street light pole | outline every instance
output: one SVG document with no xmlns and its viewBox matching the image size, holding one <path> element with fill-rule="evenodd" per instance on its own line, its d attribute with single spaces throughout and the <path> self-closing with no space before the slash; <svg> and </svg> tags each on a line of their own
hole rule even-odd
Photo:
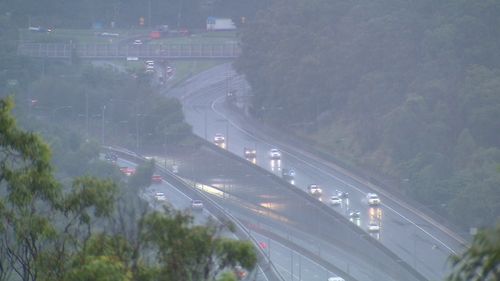
<svg viewBox="0 0 500 281">
<path fill-rule="evenodd" d="M 205 140 L 208 140 L 207 131 L 207 116 L 206 107 L 204 110 L 204 130 Z"/>
<path fill-rule="evenodd" d="M 86 90 L 85 94 L 86 98 L 86 141 L 89 141 L 89 102 L 88 93 Z"/>
<path fill-rule="evenodd" d="M 138 152 L 139 148 L 139 127 L 138 123 L 139 115 L 136 111 L 136 152 Z"/>
<path fill-rule="evenodd" d="M 104 139 L 104 132 L 105 128 L 104 130 L 105 120 L 105 111 L 106 107 L 107 106 L 103 105 L 102 110 L 102 116 L 101 133 L 101 145 L 104 145 L 105 142 L 104 141 L 105 137 Z"/>
<path fill-rule="evenodd" d="M 224 119 L 226 120 L 226 149 L 229 150 L 229 130 L 228 132 L 229 128 L 229 123 L 228 119 Z"/>
</svg>

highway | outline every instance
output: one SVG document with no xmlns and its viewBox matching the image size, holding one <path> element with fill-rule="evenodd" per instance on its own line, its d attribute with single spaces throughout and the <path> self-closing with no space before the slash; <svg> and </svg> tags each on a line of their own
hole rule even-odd
<svg viewBox="0 0 500 281">
<path fill-rule="evenodd" d="M 273 261 L 280 272 L 282 276 L 286 276 L 286 280 L 301 280 L 320 281 L 336 275 L 326 268 L 305 256 L 270 238 L 257 232 L 253 231 L 252 235 L 256 240 L 261 241 L 261 246 L 267 254 Z M 205 208 L 202 210 L 195 211 L 191 210 L 191 198 L 180 189 L 164 180 L 158 183 L 152 183 L 141 196 L 148 202 L 153 209 L 161 210 L 163 203 L 177 210 L 190 212 L 193 216 L 195 225 L 207 224 L 212 220 L 219 220 Z M 116 164 L 120 167 L 137 167 L 136 163 L 120 158 L 119 158 Z M 268 279 L 259 267 L 255 276 L 249 276 L 253 280 L 267 281 Z M 155 196 L 156 191 L 164 193 L 166 197 L 166 201 L 156 201 Z M 235 239 L 239 239 L 232 233 L 227 231 L 221 234 Z M 235 208 L 233 213 L 238 213 L 237 208 Z M 210 204 L 206 201 L 205 204 Z"/>
<path fill-rule="evenodd" d="M 185 86 L 168 94 L 181 99 L 188 123 L 192 124 L 194 133 L 209 140 L 218 132 L 226 135 L 229 151 L 242 157 L 244 147 L 257 148 L 257 164 L 279 176 L 282 168 L 293 168 L 297 173 L 295 185 L 300 189 L 306 190 L 306 186 L 313 183 L 319 184 L 323 189 L 322 201 L 327 205 L 330 196 L 338 190 L 349 192 L 349 202 L 344 201 L 342 205 L 333 208 L 340 213 L 346 215 L 348 208 L 361 211 L 360 227 L 365 230 L 369 222 L 375 222 L 380 225 L 381 230 L 371 235 L 430 280 L 443 280 L 449 270 L 447 263 L 448 255 L 461 251 L 463 242 L 455 235 L 433 221 L 425 218 L 386 192 L 370 184 L 339 171 L 334 165 L 300 149 L 285 139 L 263 130 L 255 121 L 245 119 L 241 114 L 225 106 L 225 96 L 228 89 L 228 77 L 235 75 L 228 65 L 217 67 L 191 79 Z M 365 198 L 367 192 L 374 192 L 373 187 L 380 196 L 383 204 L 377 208 L 369 208 Z M 275 147 L 283 152 L 281 161 L 270 161 L 267 152 Z"/>
<path fill-rule="evenodd" d="M 353 230 L 344 226 L 351 226 L 347 221 L 345 225 L 317 206 L 317 201 L 299 192 L 292 192 L 296 189 L 291 190 L 278 179 L 265 174 L 259 169 L 243 160 L 228 155 L 213 147 L 202 146 L 199 150 L 192 153 L 186 153 L 176 160 L 180 178 L 194 179 L 197 183 L 204 181 L 204 185 L 197 184 L 197 188 L 209 196 L 229 213 L 235 217 L 254 233 L 258 233 L 266 236 L 315 261 L 329 272 L 335 272 L 342 276 L 351 275 L 357 280 L 416 280 L 395 262 L 387 257 L 384 252 L 379 249 L 375 249 L 362 256 L 354 256 L 349 253 L 355 252 L 360 254 L 372 247 L 362 232 Z M 284 261 L 272 259 L 275 264 L 282 264 Z M 164 159 L 159 158 L 157 163 L 163 163 Z M 317 268 L 309 272 L 318 272 Z M 326 209 L 331 213 L 335 214 L 332 210 Z M 382 264 L 378 260 L 387 261 Z M 317 277 L 309 276 L 313 280 Z M 194 183 L 189 180 L 190 186 Z M 310 220 L 311 217 L 319 220 Z M 314 229 L 314 233 L 309 232 Z"/>
</svg>

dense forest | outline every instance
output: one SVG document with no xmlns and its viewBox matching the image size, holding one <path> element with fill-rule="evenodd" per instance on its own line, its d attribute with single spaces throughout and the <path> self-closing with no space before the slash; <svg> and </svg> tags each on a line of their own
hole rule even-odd
<svg viewBox="0 0 500 281">
<path fill-rule="evenodd" d="M 398 180 L 402 190 L 420 201 L 426 206 L 449 216 L 459 225 L 469 227 L 492 225 L 500 214 L 500 174 L 497 170 L 500 160 L 500 1 L 472 0 L 416 0 L 412 1 L 390 0 L 380 1 L 278 0 L 245 26 L 242 33 L 243 54 L 237 62 L 238 70 L 245 74 L 253 89 L 253 115 L 306 136 L 345 162 L 375 170 Z"/>
</svg>

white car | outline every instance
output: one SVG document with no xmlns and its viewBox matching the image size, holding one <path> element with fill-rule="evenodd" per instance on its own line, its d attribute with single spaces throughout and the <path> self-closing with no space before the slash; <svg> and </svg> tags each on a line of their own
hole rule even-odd
<svg viewBox="0 0 500 281">
<path fill-rule="evenodd" d="M 373 193 L 368 193 L 366 197 L 367 197 L 368 206 L 369 205 L 379 205 L 381 203 L 380 199 L 377 194 Z"/>
<path fill-rule="evenodd" d="M 194 210 L 202 210 L 204 206 L 202 201 L 200 200 L 192 200 L 191 204 L 191 208 Z"/>
<path fill-rule="evenodd" d="M 274 148 L 269 151 L 269 155 L 271 159 L 280 159 L 281 157 L 281 153 L 278 149 Z"/>
<path fill-rule="evenodd" d="M 345 281 L 343 278 L 339 277 L 331 277 L 327 279 L 329 280 L 327 281 Z"/>
<path fill-rule="evenodd" d="M 155 72 L 155 67 L 151 65 L 146 65 L 146 72 L 149 73 Z"/>
<path fill-rule="evenodd" d="M 166 197 L 164 193 L 162 192 L 156 192 L 155 195 L 155 199 L 158 201 L 166 201 Z"/>
<path fill-rule="evenodd" d="M 370 222 L 367 228 L 368 232 L 379 232 L 380 230 L 380 225 L 375 222 L 371 222 L 371 224 Z"/>
<path fill-rule="evenodd" d="M 141 45 L 144 43 L 142 41 L 138 39 L 139 40 L 134 40 L 133 45 Z"/>
<path fill-rule="evenodd" d="M 308 186 L 308 190 L 311 195 L 321 195 L 322 193 L 322 189 L 318 186 L 320 185 L 315 184 L 311 184 Z"/>
<path fill-rule="evenodd" d="M 213 140 L 214 142 L 214 144 L 222 148 L 225 148 L 226 144 L 225 143 L 225 138 L 222 134 L 218 133 L 216 134 L 215 135 Z"/>
<path fill-rule="evenodd" d="M 330 201 L 331 205 L 340 205 L 342 203 L 342 199 L 338 196 L 336 195 L 334 195 L 330 197 Z"/>
</svg>

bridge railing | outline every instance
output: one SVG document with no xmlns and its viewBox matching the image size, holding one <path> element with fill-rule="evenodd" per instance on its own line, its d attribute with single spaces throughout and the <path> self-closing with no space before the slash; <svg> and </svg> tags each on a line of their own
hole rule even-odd
<svg viewBox="0 0 500 281">
<path fill-rule="evenodd" d="M 200 58 L 235 58 L 240 55 L 241 49 L 237 43 L 207 44 L 155 44 L 133 45 L 101 44 L 75 44 L 53 43 L 22 43 L 18 45 L 17 54 L 26 56 L 44 58 L 68 59 L 75 56 L 85 59 L 108 59 L 132 57 L 145 58 L 165 58 L 169 59 Z"/>
</svg>

